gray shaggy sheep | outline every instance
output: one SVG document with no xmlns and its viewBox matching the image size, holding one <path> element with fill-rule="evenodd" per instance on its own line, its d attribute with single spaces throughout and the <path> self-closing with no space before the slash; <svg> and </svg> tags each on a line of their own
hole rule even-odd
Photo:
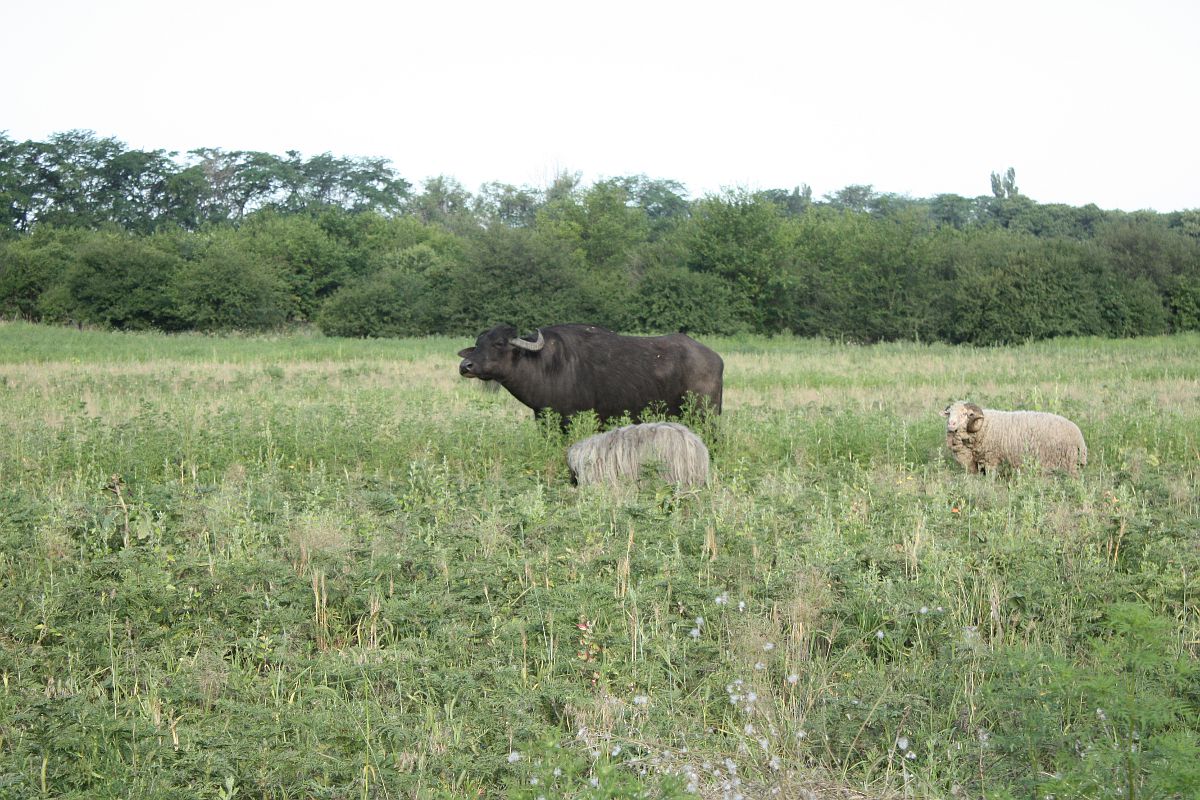
<svg viewBox="0 0 1200 800">
<path fill-rule="evenodd" d="M 567 460 L 573 481 L 581 485 L 615 484 L 624 479 L 637 480 L 643 467 L 655 465 L 661 478 L 680 487 L 700 486 L 707 482 L 709 474 L 709 453 L 703 441 L 683 424 L 670 422 L 652 422 L 625 426 L 583 439 L 568 449 Z"/>
<path fill-rule="evenodd" d="M 1002 463 L 1017 467 L 1028 461 L 1050 470 L 1061 469 L 1076 477 L 1080 466 L 1086 465 L 1087 450 L 1082 433 L 1075 423 L 1061 416 L 1046 412 L 984 409 L 973 403 L 957 401 L 941 412 L 947 423 L 947 445 L 956 461 L 970 473 L 994 473 Z"/>
</svg>

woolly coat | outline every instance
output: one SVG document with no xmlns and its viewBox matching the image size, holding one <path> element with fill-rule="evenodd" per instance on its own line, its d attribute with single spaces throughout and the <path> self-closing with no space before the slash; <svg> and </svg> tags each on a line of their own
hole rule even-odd
<svg viewBox="0 0 1200 800">
<path fill-rule="evenodd" d="M 623 479 L 637 480 L 643 468 L 653 466 L 662 479 L 681 487 L 699 486 L 707 483 L 709 472 L 709 454 L 706 446 L 698 436 L 682 424 L 670 422 L 656 422 L 629 425 L 589 437 L 570 447 L 566 455 L 573 481 L 580 485 L 615 484 Z"/>
<path fill-rule="evenodd" d="M 993 473 L 1003 463 L 1017 468 L 1026 463 L 1034 463 L 1047 470 L 1062 470 L 1076 477 L 1081 466 L 1086 465 L 1087 449 L 1082 433 L 1075 423 L 1061 416 L 1047 412 L 983 409 L 973 403 L 955 402 L 942 413 L 947 419 L 947 445 L 956 461 L 970 473 Z"/>
</svg>

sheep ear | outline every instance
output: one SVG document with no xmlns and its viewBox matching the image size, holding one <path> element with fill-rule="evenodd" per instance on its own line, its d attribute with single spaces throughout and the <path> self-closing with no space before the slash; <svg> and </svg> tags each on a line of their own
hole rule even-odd
<svg viewBox="0 0 1200 800">
<path fill-rule="evenodd" d="M 949 418 L 951 406 L 948 406 L 940 412 L 940 415 L 945 418 Z"/>
<path fill-rule="evenodd" d="M 968 412 L 968 418 L 967 431 L 971 433 L 977 432 L 981 426 L 984 416 L 983 409 L 975 403 L 970 403 L 966 405 Z"/>
</svg>

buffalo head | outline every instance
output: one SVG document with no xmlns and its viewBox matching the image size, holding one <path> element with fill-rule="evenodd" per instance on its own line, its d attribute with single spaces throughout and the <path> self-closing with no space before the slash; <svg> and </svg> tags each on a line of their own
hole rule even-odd
<svg viewBox="0 0 1200 800">
<path fill-rule="evenodd" d="M 463 359 L 459 366 L 460 375 L 464 377 L 503 381 L 509 375 L 516 360 L 522 355 L 522 351 L 539 351 L 545 346 L 545 339 L 539 329 L 534 340 L 519 338 L 517 329 L 508 325 L 499 325 L 479 335 L 474 347 L 463 349 L 457 355 Z"/>
</svg>

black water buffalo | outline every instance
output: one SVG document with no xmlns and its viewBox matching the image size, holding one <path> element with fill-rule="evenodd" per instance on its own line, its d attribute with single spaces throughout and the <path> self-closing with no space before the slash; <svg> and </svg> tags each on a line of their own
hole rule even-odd
<svg viewBox="0 0 1200 800">
<path fill-rule="evenodd" d="M 628 414 L 635 419 L 650 406 L 678 418 L 689 394 L 717 414 L 722 410 L 723 362 L 718 354 L 682 333 L 649 337 L 622 336 L 598 326 L 571 324 L 540 327 L 533 339 L 519 337 L 517 329 L 503 324 L 481 334 L 473 347 L 461 350 L 459 371 L 463 377 L 497 381 L 539 417 L 548 410 L 560 415 L 564 428 L 573 414 L 592 409 L 603 422 Z"/>
</svg>

